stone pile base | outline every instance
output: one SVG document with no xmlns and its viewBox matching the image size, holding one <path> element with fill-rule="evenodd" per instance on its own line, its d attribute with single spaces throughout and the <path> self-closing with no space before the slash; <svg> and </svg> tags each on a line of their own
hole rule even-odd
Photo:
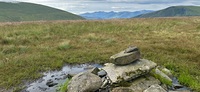
<svg viewBox="0 0 200 92">
<path fill-rule="evenodd" d="M 168 69 L 162 67 L 158 67 L 156 63 L 149 60 L 144 59 L 140 59 L 140 53 L 138 48 L 136 47 L 130 47 L 125 50 L 119 53 L 112 56 L 111 55 L 111 59 L 112 63 L 106 63 L 104 67 L 100 69 L 96 68 L 93 69 L 87 72 L 78 74 L 77 75 L 73 77 L 68 86 L 68 92 L 169 92 L 190 92 L 189 89 L 188 89 L 181 85 L 177 82 L 173 84 L 172 78 L 174 78 L 172 74 Z"/>
</svg>

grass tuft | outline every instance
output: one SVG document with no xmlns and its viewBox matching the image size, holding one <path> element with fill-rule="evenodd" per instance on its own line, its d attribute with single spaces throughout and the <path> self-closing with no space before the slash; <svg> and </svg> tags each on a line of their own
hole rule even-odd
<svg viewBox="0 0 200 92">
<path fill-rule="evenodd" d="M 61 92 L 67 92 L 67 88 L 69 83 L 71 79 L 67 79 L 67 81 L 65 81 L 65 82 L 62 86 L 61 84 L 60 91 Z"/>
<path fill-rule="evenodd" d="M 66 51 L 65 50 L 73 48 L 73 47 L 74 46 L 70 45 L 70 41 L 65 41 L 67 42 L 63 42 L 58 46 L 58 50 L 62 51 Z"/>
</svg>

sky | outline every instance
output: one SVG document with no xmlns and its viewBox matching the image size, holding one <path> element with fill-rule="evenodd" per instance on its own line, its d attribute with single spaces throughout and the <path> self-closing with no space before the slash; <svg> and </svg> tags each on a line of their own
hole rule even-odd
<svg viewBox="0 0 200 92">
<path fill-rule="evenodd" d="M 171 6 L 184 5 L 189 5 L 200 6 L 200 0 L 0 0 L 0 1 L 11 2 L 9 1 L 14 1 L 27 2 L 40 4 L 56 8 L 60 9 L 76 14 L 80 14 L 88 12 L 105 11 L 107 12 L 112 11 L 118 11 L 116 12 L 125 11 L 132 11 L 149 10 L 158 10 L 166 8 Z"/>
</svg>

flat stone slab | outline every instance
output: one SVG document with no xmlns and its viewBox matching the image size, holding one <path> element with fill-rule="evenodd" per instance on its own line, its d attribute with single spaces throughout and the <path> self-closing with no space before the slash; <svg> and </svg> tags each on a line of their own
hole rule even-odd
<svg viewBox="0 0 200 92">
<path fill-rule="evenodd" d="M 112 63 L 106 63 L 104 68 L 103 66 L 103 68 L 107 73 L 107 74 L 110 78 L 113 83 L 117 83 L 126 80 L 124 81 L 128 81 L 143 75 L 148 73 L 151 69 L 156 67 L 157 65 L 157 64 L 151 61 L 145 59 L 141 59 L 137 61 L 127 65 L 123 66 L 118 66 Z"/>
</svg>

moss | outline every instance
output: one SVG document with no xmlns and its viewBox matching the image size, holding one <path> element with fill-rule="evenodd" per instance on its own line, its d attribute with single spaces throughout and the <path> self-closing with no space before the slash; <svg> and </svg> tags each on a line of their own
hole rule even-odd
<svg viewBox="0 0 200 92">
<path fill-rule="evenodd" d="M 114 84 L 113 85 L 113 86 L 118 87 L 128 87 L 132 84 L 129 82 L 125 81 L 122 77 L 118 76 L 117 78 L 118 82 Z"/>
<path fill-rule="evenodd" d="M 155 73 L 155 69 L 153 69 L 150 73 L 151 75 L 155 77 L 155 78 L 159 80 L 164 84 L 171 86 L 172 86 L 172 81 L 170 81 L 165 78 L 164 78 L 161 76 Z"/>
<path fill-rule="evenodd" d="M 143 71 L 139 69 L 135 70 L 137 71 L 125 72 L 126 76 L 140 75 L 146 73 L 147 73 L 147 71 Z M 136 77 L 137 77 L 138 76 L 136 76 Z"/>
</svg>

